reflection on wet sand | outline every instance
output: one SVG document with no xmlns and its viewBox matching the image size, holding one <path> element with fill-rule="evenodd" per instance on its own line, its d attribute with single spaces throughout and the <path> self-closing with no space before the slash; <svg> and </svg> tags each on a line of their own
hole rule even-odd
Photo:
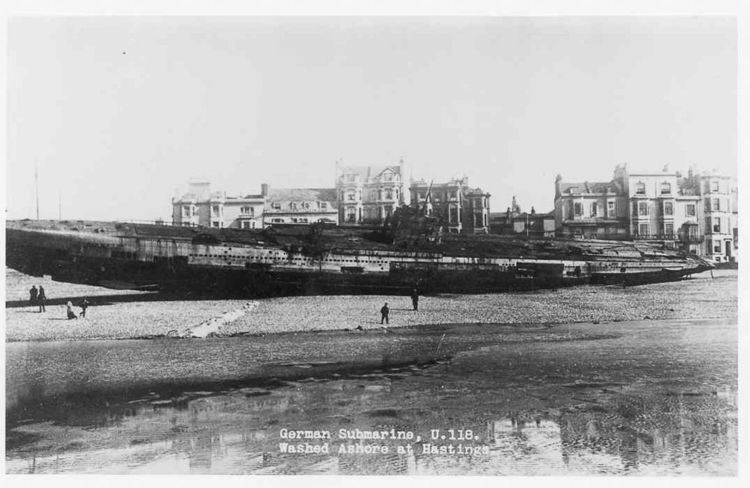
<svg viewBox="0 0 750 488">
<path fill-rule="evenodd" d="M 310 335 L 299 340 L 300 348 L 284 354 L 303 358 L 307 362 L 280 360 L 278 339 L 167 343 L 133 343 L 13 345 L 6 387 L 11 400 L 6 407 L 6 470 L 10 473 L 85 473 L 408 474 L 671 474 L 735 474 L 737 469 L 736 322 L 661 321 L 654 323 L 583 324 L 545 331 L 461 327 L 436 333 L 367 335 L 359 339 L 344 335 L 349 363 L 330 362 L 330 336 Z M 281 429 L 329 431 L 331 440 L 310 439 L 309 452 L 281 449 Z M 414 439 L 361 440 L 338 437 L 339 431 L 410 431 Z M 86 352 L 95 359 L 71 369 L 54 361 L 70 351 Z M 235 363 L 202 361 L 197 382 L 176 382 L 194 369 L 192 357 L 235 358 Z M 130 351 L 150 347 L 152 361 L 135 371 L 128 369 Z M 429 358 L 440 336 L 451 360 L 401 363 L 402 358 Z M 122 380 L 122 370 L 132 379 L 158 368 L 169 373 L 161 383 Z M 239 379 L 231 366 L 243 360 L 252 380 Z M 114 366 L 106 361 L 110 348 L 121 360 Z M 473 434 L 452 439 L 451 429 Z M 381 359 L 397 352 L 396 361 Z M 364 366 L 353 359 L 367 357 Z"/>
<path fill-rule="evenodd" d="M 733 473 L 737 446 L 736 419 L 730 414 L 736 402 L 736 391 L 725 389 L 710 395 L 664 395 L 645 399 L 620 398 L 607 409 L 578 406 L 552 415 L 536 412 L 516 412 L 509 416 L 487 421 L 474 427 L 478 441 L 429 441 L 429 432 L 406 411 L 367 410 L 356 414 L 346 407 L 353 405 L 377 405 L 391 393 L 393 380 L 382 376 L 363 379 L 292 383 L 273 390 L 243 388 L 208 397 L 205 392 L 190 392 L 169 402 L 147 398 L 134 402 L 124 415 L 112 416 L 106 424 L 79 430 L 50 425 L 30 424 L 17 427 L 18 432 L 53 431 L 73 439 L 63 450 L 43 454 L 45 443 L 34 445 L 26 456 L 22 449 L 6 462 L 8 473 L 83 472 L 134 473 L 357 474 L 491 474 L 495 475 Z M 400 428 L 422 433 L 418 442 L 381 441 L 392 449 L 387 454 L 340 454 L 337 449 L 352 441 L 338 440 L 334 434 L 343 428 L 373 429 Z M 309 418 L 317 419 L 314 428 L 334 432 L 329 454 L 284 454 L 279 452 L 279 430 L 282 424 L 310 428 Z M 461 455 L 425 453 L 424 446 L 428 441 L 437 445 L 488 446 L 488 454 Z M 397 452 L 398 446 L 407 447 L 409 452 Z"/>
</svg>

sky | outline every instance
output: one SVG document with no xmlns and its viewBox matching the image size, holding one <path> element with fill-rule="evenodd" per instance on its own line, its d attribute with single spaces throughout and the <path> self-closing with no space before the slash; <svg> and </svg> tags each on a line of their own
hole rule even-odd
<svg viewBox="0 0 750 488">
<path fill-rule="evenodd" d="M 172 196 L 186 190 L 189 180 L 209 180 L 213 189 L 235 194 L 259 193 L 261 182 L 278 188 L 334 186 L 335 160 L 351 165 L 397 164 L 402 157 L 414 177 L 438 182 L 466 175 L 471 185 L 491 193 L 491 211 L 504 211 L 515 194 L 523 210 L 549 211 L 553 208 L 555 175 L 561 174 L 564 181 L 609 181 L 615 165 L 626 162 L 633 171 L 686 170 L 690 165 L 737 175 L 737 21 L 725 17 L 110 17 L 11 17 L 8 27 L 8 133 L 6 219 L 35 217 L 34 172 L 38 168 L 40 218 L 134 220 L 170 219 Z"/>
</svg>

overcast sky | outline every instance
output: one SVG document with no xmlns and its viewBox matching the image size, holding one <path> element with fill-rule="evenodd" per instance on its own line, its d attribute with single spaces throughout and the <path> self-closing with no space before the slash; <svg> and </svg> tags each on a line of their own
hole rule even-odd
<svg viewBox="0 0 750 488">
<path fill-rule="evenodd" d="M 68 17 L 11 19 L 8 30 L 8 117 L 7 218 L 14 219 L 34 216 L 34 164 L 38 164 L 41 218 L 57 218 L 59 197 L 63 218 L 150 220 L 171 215 L 170 198 L 191 179 L 206 179 L 229 193 L 257 193 L 263 181 L 274 187 L 332 187 L 336 158 L 353 165 L 394 164 L 404 157 L 414 176 L 439 181 L 462 175 L 491 194 L 492 211 L 504 211 L 515 194 L 524 210 L 548 211 L 553 207 L 555 174 L 569 181 L 608 181 L 617 163 L 627 162 L 632 170 L 686 169 L 690 165 L 737 174 L 737 44 L 735 20 L 721 17 L 387 18 Z"/>
</svg>

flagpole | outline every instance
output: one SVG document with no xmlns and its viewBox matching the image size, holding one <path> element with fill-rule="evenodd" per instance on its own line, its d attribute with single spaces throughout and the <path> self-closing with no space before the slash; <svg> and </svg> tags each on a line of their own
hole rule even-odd
<svg viewBox="0 0 750 488">
<path fill-rule="evenodd" d="M 39 218 L 39 199 L 38 178 L 38 165 L 35 161 L 35 171 L 34 175 L 35 179 L 35 189 L 36 211 L 36 219 L 38 222 Z"/>
</svg>

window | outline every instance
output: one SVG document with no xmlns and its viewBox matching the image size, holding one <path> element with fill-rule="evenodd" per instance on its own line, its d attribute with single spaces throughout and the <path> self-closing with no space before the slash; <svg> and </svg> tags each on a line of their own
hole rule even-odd
<svg viewBox="0 0 750 488">
<path fill-rule="evenodd" d="M 671 193 L 671 184 L 668 182 L 662 182 L 661 184 L 660 191 L 662 195 Z"/>
<path fill-rule="evenodd" d="M 320 208 L 323 210 L 327 210 L 328 206 L 327 207 L 327 202 L 321 202 L 320 204 Z"/>
<path fill-rule="evenodd" d="M 219 222 L 212 222 L 212 227 L 214 227 L 218 228 L 219 226 Z"/>
<path fill-rule="evenodd" d="M 664 226 L 664 232 L 665 236 L 672 236 L 674 233 L 674 227 L 673 223 L 665 223 Z"/>
<path fill-rule="evenodd" d="M 718 217 L 714 217 L 713 220 L 713 224 L 712 229 L 714 233 L 720 233 L 721 231 L 721 219 Z"/>
<path fill-rule="evenodd" d="M 272 221 L 272 223 L 283 223 L 284 221 L 284 219 L 282 218 L 274 218 L 270 221 Z"/>
<path fill-rule="evenodd" d="M 310 206 L 309 202 L 305 202 L 302 204 L 304 209 L 308 210 L 310 207 Z"/>
<path fill-rule="evenodd" d="M 457 209 L 454 207 L 450 207 L 449 210 L 449 224 L 453 223 L 457 223 L 458 221 Z"/>
<path fill-rule="evenodd" d="M 638 215 L 641 216 L 648 216 L 649 214 L 649 207 L 648 202 L 638 202 Z"/>
<path fill-rule="evenodd" d="M 598 206 L 597 202 L 593 202 L 591 203 L 590 212 L 590 216 L 592 217 L 596 217 L 598 212 Z"/>
<path fill-rule="evenodd" d="M 352 201 L 356 200 L 355 199 L 355 194 L 353 192 L 349 192 L 347 196 L 347 200 Z"/>
<path fill-rule="evenodd" d="M 689 217 L 695 217 L 696 215 L 696 208 L 695 204 L 687 204 L 685 208 L 685 215 Z"/>
<path fill-rule="evenodd" d="M 190 217 L 191 215 L 191 210 L 190 206 L 183 206 L 182 209 L 182 213 L 183 217 Z"/>
<path fill-rule="evenodd" d="M 719 211 L 720 209 L 720 199 L 718 198 L 713 198 L 712 201 L 712 205 L 711 207 L 712 211 Z"/>
<path fill-rule="evenodd" d="M 386 189 L 386 199 L 391 200 L 392 198 L 392 192 L 389 188 L 387 191 Z"/>
<path fill-rule="evenodd" d="M 711 192 L 715 193 L 718 192 L 719 192 L 719 182 L 717 181 L 712 181 L 711 184 Z"/>
<path fill-rule="evenodd" d="M 642 236 L 645 236 L 649 234 L 649 224 L 647 223 L 640 223 L 638 229 L 638 234 Z"/>
<path fill-rule="evenodd" d="M 645 195 L 646 191 L 646 188 L 645 183 L 641 182 L 638 182 L 636 185 L 636 194 L 639 195 Z"/>
<path fill-rule="evenodd" d="M 582 214 L 582 204 L 579 202 L 575 202 L 574 205 L 574 216 L 581 216 Z"/>
<path fill-rule="evenodd" d="M 300 218 L 299 221 L 301 223 L 308 223 L 308 218 Z"/>
<path fill-rule="evenodd" d="M 250 206 L 244 206 L 240 208 L 241 214 L 246 215 L 253 216 L 254 214 L 254 208 Z"/>
<path fill-rule="evenodd" d="M 668 216 L 672 216 L 673 214 L 673 202 L 669 201 L 665 201 L 664 203 L 663 201 L 663 209 L 664 215 Z"/>
<path fill-rule="evenodd" d="M 607 216 L 611 218 L 615 218 L 615 203 L 614 201 L 610 201 L 608 202 L 607 203 Z"/>
<path fill-rule="evenodd" d="M 210 208 L 212 208 L 212 214 L 215 215 L 219 215 L 220 213 L 220 208 L 218 205 L 214 205 Z"/>
<path fill-rule="evenodd" d="M 275 202 L 270 206 L 275 210 L 281 210 L 281 204 L 276 202 Z"/>
<path fill-rule="evenodd" d="M 721 253 L 722 249 L 722 241 L 720 240 L 713 240 L 713 252 L 719 254 Z"/>
<path fill-rule="evenodd" d="M 248 221 L 245 221 L 241 222 L 241 227 L 244 229 L 249 229 L 250 227 L 250 222 Z"/>
</svg>

